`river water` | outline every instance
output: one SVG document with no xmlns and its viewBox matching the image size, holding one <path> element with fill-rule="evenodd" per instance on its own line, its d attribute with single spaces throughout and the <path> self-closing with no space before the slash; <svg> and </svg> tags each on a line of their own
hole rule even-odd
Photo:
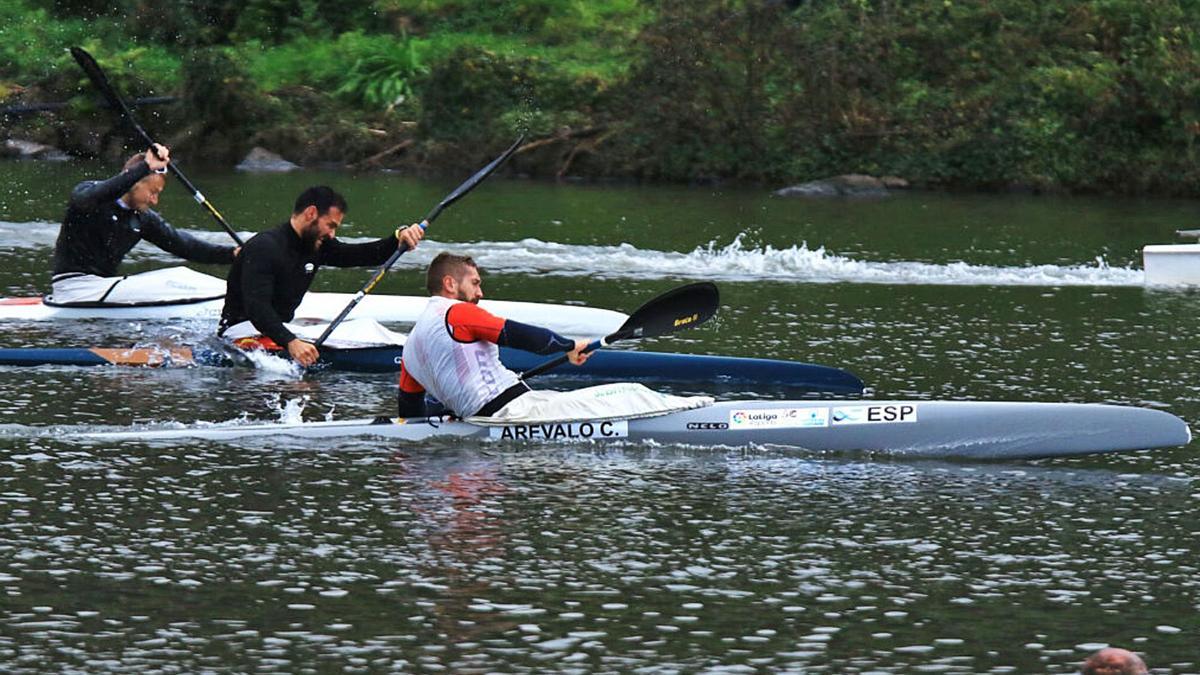
<svg viewBox="0 0 1200 675">
<path fill-rule="evenodd" d="M 5 671 L 538 671 L 1072 672 L 1088 652 L 1109 644 L 1141 651 L 1155 672 L 1200 672 L 1200 468 L 1195 443 L 1187 447 L 1033 462 L 939 462 L 886 455 L 828 455 L 754 447 L 714 450 L 664 446 L 502 448 L 441 442 L 414 446 L 371 440 L 96 444 L 71 438 L 79 432 L 138 424 L 337 419 L 390 413 L 395 402 L 393 377 L 329 372 L 303 376 L 288 369 L 7 368 L 0 369 L 0 666 Z M 403 257 L 378 292 L 420 294 L 423 267 L 439 249 L 472 253 L 484 268 L 487 297 L 588 304 L 626 310 L 685 280 L 714 279 L 722 289 L 722 312 L 705 326 L 639 348 L 803 360 L 846 368 L 863 377 L 875 398 L 1104 402 L 1164 408 L 1193 424 L 1200 416 L 1195 350 L 1200 292 L 1144 288 L 1139 249 L 1195 225 L 1196 205 L 1188 202 L 908 193 L 870 202 L 781 200 L 756 190 L 560 185 L 494 178 L 442 215 L 419 251 Z M 314 172 L 265 177 L 189 171 L 211 200 L 246 235 L 283 221 L 301 187 L 325 181 L 345 191 L 352 205 L 342 238 L 376 237 L 429 211 L 458 181 Z M 104 173 L 104 166 L 5 163 L 0 206 L 0 296 L 42 293 L 65 196 L 75 181 Z M 0 346 L 125 345 L 206 335 L 211 325 L 81 321 L 70 325 L 4 324 Z M 218 242 L 226 236 L 173 184 L 160 209 L 175 224 Z M 676 393 L 711 392 L 722 398 L 801 395 L 781 388 L 718 388 L 698 382 L 671 386 Z M 324 269 L 317 289 L 353 292 L 370 271 Z M 139 247 L 130 259 L 130 271 L 166 266 L 166 255 Z"/>
</svg>

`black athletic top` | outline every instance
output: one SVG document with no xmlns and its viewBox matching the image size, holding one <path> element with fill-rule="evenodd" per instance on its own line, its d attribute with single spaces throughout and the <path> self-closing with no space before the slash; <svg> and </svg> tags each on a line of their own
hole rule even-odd
<svg viewBox="0 0 1200 675">
<path fill-rule="evenodd" d="M 130 169 L 104 181 L 84 181 L 73 189 L 56 243 L 53 262 L 53 274 L 82 273 L 106 277 L 117 276 L 117 269 L 124 257 L 140 240 L 145 239 L 166 251 L 193 262 L 217 264 L 232 263 L 234 247 L 209 243 L 172 227 L 153 209 L 142 212 L 122 207 L 116 201 L 151 171 L 144 161 Z"/>
<path fill-rule="evenodd" d="M 334 238 L 323 243 L 316 253 L 305 250 L 303 241 L 287 221 L 275 228 L 259 233 L 246 242 L 241 253 L 230 269 L 219 332 L 242 321 L 250 320 L 257 330 L 284 348 L 295 336 L 283 324 L 292 319 L 321 264 L 339 267 L 381 265 L 398 249 L 398 241 L 392 234 L 373 242 L 349 245 Z"/>
</svg>

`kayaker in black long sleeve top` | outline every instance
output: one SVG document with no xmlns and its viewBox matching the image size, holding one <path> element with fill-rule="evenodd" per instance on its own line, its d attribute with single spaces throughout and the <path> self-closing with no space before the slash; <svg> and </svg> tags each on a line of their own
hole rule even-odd
<svg viewBox="0 0 1200 675">
<path fill-rule="evenodd" d="M 56 244 L 53 262 L 54 283 L 66 278 L 77 278 L 84 275 L 103 278 L 116 277 L 123 258 L 143 238 L 166 251 L 190 261 L 209 264 L 228 264 L 234 261 L 236 247 L 209 243 L 173 227 L 151 208 L 158 203 L 159 195 L 165 186 L 165 170 L 170 160 L 167 148 L 156 144 L 151 150 L 131 157 L 120 174 L 103 181 L 86 181 L 77 185 L 72 192 Z"/>
<path fill-rule="evenodd" d="M 350 244 L 339 241 L 335 236 L 347 210 L 345 199 L 331 188 L 318 186 L 305 190 L 296 201 L 291 218 L 274 229 L 260 233 L 249 240 L 230 271 L 219 333 L 248 320 L 257 331 L 288 351 L 292 358 L 303 365 L 310 365 L 317 359 L 317 350 L 312 344 L 296 337 L 284 324 L 291 320 L 320 267 L 324 264 L 339 267 L 381 265 L 403 244 L 414 249 L 424 234 L 420 225 L 413 225 L 373 242 Z"/>
</svg>

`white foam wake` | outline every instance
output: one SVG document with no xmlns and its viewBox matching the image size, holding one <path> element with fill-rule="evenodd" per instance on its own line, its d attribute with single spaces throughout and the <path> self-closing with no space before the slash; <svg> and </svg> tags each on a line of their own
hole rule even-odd
<svg viewBox="0 0 1200 675">
<path fill-rule="evenodd" d="M 940 264 L 913 262 L 865 262 L 828 252 L 822 247 L 811 250 L 806 243 L 782 249 L 771 247 L 744 247 L 741 235 L 723 248 L 713 243 L 686 253 L 639 249 L 626 243 L 616 246 L 584 246 L 557 244 L 529 238 L 518 242 L 485 242 L 460 246 L 488 270 L 497 271 L 610 278 L 671 278 L 743 281 L 762 280 L 825 283 L 835 282 L 926 285 L 1113 286 L 1141 286 L 1144 282 L 1143 270 L 1109 266 L 1101 257 L 1086 265 L 1045 265 L 1018 267 L 974 265 L 963 262 Z"/>
<path fill-rule="evenodd" d="M 502 273 L 640 279 L 670 278 L 736 281 L 770 280 L 803 283 L 864 283 L 926 285 L 1066 286 L 1143 286 L 1144 271 L 1128 267 L 1110 267 L 1100 256 L 1089 263 L 1076 265 L 992 266 L 955 262 L 943 264 L 901 261 L 862 261 L 826 251 L 824 247 L 809 248 L 806 242 L 786 248 L 744 245 L 744 234 L 740 234 L 724 247 L 713 242 L 688 252 L 641 249 L 626 243 L 615 245 L 581 245 L 546 242 L 534 238 L 505 242 L 488 241 L 447 244 L 428 238 L 419 249 L 400 258 L 396 266 L 403 269 L 424 268 L 435 254 L 444 250 L 473 256 L 485 270 Z M 59 226 L 52 223 L 0 223 L 0 237 L 15 248 L 38 248 L 52 246 Z M 137 256 L 173 261 L 173 256 L 142 242 L 134 251 Z M 197 236 L 215 242 L 228 241 L 224 232 L 189 231 Z M 348 242 L 368 241 L 372 238 L 347 237 Z"/>
</svg>

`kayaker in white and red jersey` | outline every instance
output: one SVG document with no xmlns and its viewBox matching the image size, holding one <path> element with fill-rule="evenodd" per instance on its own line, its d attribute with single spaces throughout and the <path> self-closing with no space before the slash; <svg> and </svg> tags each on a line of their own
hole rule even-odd
<svg viewBox="0 0 1200 675">
<path fill-rule="evenodd" d="M 432 297 L 410 333 L 404 347 L 399 388 L 399 412 L 402 417 L 426 415 L 425 396 L 426 391 L 460 417 L 491 416 L 511 401 L 531 391 L 514 372 L 504 367 L 499 360 L 499 346 L 508 346 L 541 354 L 567 353 L 572 364 L 579 365 L 589 357 L 581 351 L 589 342 L 585 339 L 569 339 L 550 330 L 495 316 L 477 305 L 483 296 L 482 279 L 473 258 L 442 252 L 435 257 L 428 268 L 426 286 Z"/>
<path fill-rule="evenodd" d="M 144 283 L 138 275 L 118 276 L 118 268 L 125 256 L 138 242 L 145 240 L 172 254 L 193 262 L 212 264 L 231 264 L 239 250 L 232 246 L 209 243 L 171 226 L 154 209 L 165 186 L 170 156 L 168 148 L 155 144 L 144 153 L 135 154 L 127 160 L 121 173 L 104 181 L 84 181 L 73 188 L 56 242 L 53 260 L 52 293 L 47 299 L 48 304 L 151 304 L 157 302 L 210 299 L 224 294 L 216 279 L 205 282 L 204 275 L 194 274 L 195 285 L 189 285 L 190 278 L 173 278 L 170 284 L 162 284 L 160 275 L 148 272 Z"/>
<path fill-rule="evenodd" d="M 571 364 L 581 365 L 588 359 L 588 339 L 570 339 L 544 328 L 498 317 L 477 306 L 483 296 L 481 275 L 472 258 L 441 252 L 431 263 L 427 273 L 427 288 L 433 296 L 412 330 L 404 347 L 397 405 L 401 418 L 430 415 L 425 402 L 426 391 L 456 416 L 478 424 L 516 424 L 546 421 L 625 419 L 650 416 L 712 404 L 709 397 L 680 397 L 656 393 L 637 383 L 614 383 L 565 392 L 532 390 L 499 360 L 500 345 L 541 354 L 566 353 Z"/>
</svg>

